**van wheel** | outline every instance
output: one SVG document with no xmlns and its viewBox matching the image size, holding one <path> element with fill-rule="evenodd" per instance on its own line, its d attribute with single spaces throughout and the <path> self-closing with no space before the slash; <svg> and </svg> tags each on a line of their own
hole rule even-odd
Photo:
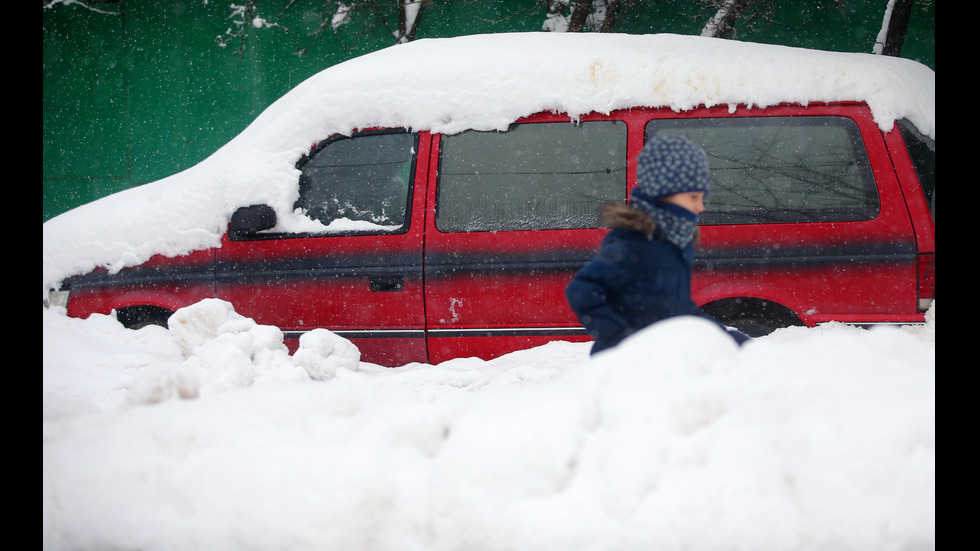
<svg viewBox="0 0 980 551">
<path fill-rule="evenodd" d="M 158 306 L 143 305 L 141 306 L 132 306 L 122 308 L 116 311 L 116 318 L 123 326 L 129 329 L 139 329 L 151 325 L 157 325 L 167 328 L 167 321 L 174 311 Z"/>
<path fill-rule="evenodd" d="M 800 326 L 804 325 L 797 315 L 784 306 L 767 300 L 751 298 L 731 298 L 717 301 L 703 305 L 701 310 L 710 315 L 723 324 L 737 329 L 749 337 L 759 337 L 767 335 L 777 329 L 792 326 Z"/>
</svg>

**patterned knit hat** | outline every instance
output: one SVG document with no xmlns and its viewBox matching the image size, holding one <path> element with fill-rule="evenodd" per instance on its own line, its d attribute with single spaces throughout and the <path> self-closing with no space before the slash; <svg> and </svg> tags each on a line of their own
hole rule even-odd
<svg viewBox="0 0 980 551">
<path fill-rule="evenodd" d="M 682 136 L 664 135 L 655 137 L 644 146 L 637 159 L 637 182 L 639 190 L 648 198 L 653 199 L 678 193 L 694 191 L 708 193 L 711 180 L 706 153 L 698 146 Z"/>
<path fill-rule="evenodd" d="M 689 263 L 693 261 L 693 248 L 691 244 L 697 229 L 698 215 L 680 206 L 656 200 L 661 197 L 690 191 L 709 193 L 710 175 L 706 154 L 699 146 L 680 136 L 664 135 L 650 140 L 641 151 L 637 160 L 637 185 L 630 194 L 630 204 L 649 215 L 667 239 L 681 249 L 685 258 Z"/>
</svg>

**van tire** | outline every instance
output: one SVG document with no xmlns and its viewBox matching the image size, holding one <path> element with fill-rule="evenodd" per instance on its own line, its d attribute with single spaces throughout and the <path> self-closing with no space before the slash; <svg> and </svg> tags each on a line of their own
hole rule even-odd
<svg viewBox="0 0 980 551">
<path fill-rule="evenodd" d="M 128 329 L 139 329 L 151 325 L 157 325 L 166 328 L 168 327 L 167 321 L 174 312 L 166 308 L 149 305 L 143 305 L 139 306 L 131 306 L 122 308 L 116 311 L 116 318 L 122 325 Z"/>
<path fill-rule="evenodd" d="M 777 303 L 757 298 L 740 297 L 715 301 L 702 306 L 702 310 L 720 322 L 727 326 L 733 327 L 749 337 L 759 337 L 767 335 L 779 328 L 804 325 L 798 316 L 791 310 Z"/>
</svg>

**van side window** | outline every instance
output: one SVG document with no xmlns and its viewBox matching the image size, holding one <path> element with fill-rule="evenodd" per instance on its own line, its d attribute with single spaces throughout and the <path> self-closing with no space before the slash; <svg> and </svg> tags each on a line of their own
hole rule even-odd
<svg viewBox="0 0 980 551">
<path fill-rule="evenodd" d="M 878 215 L 879 205 L 877 191 L 866 150 L 855 122 L 847 117 L 739 117 L 672 120 L 662 119 L 649 121 L 646 130 L 646 140 L 657 134 L 680 134 L 701 145 L 707 151 L 713 182 L 699 222 L 704 225 L 847 221 L 871 220 Z"/>
<path fill-rule="evenodd" d="M 467 131 L 459 134 L 442 136 L 436 226 L 442 232 L 459 232 L 596 228 L 598 206 L 607 201 L 624 201 L 626 196 L 627 128 L 623 121 L 590 121 L 582 122 L 532 123 L 513 125 L 505 132 Z"/>
<path fill-rule="evenodd" d="M 409 203 L 414 175 L 414 161 L 417 137 L 407 131 L 365 133 L 331 138 L 317 145 L 308 157 L 301 159 L 297 166 L 301 171 L 298 199 L 294 207 L 300 209 L 309 217 L 327 226 L 324 231 L 350 232 L 397 233 L 407 230 L 409 219 Z"/>
</svg>

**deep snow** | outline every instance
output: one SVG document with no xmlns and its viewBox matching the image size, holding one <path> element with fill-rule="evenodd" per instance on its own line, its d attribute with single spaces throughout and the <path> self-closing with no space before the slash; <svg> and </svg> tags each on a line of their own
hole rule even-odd
<svg viewBox="0 0 980 551">
<path fill-rule="evenodd" d="M 341 338 L 323 331 L 290 358 L 277 330 L 238 316 L 226 303 L 212 299 L 177 312 L 170 328 L 126 330 L 108 315 L 78 320 L 51 309 L 44 312 L 43 389 L 43 540 L 45 549 L 370 550 L 835 550 L 921 550 L 935 547 L 935 316 L 924 326 L 867 330 L 839 325 L 783 329 L 739 348 L 715 326 L 695 318 L 679 318 L 650 327 L 609 352 L 589 358 L 589 344 L 556 342 L 489 361 L 467 359 L 390 369 L 362 363 Z"/>
<path fill-rule="evenodd" d="M 589 344 L 555 343 L 488 361 L 469 359 L 389 369 L 361 362 L 350 343 L 325 330 L 308 334 L 290 357 L 279 330 L 237 315 L 227 303 L 211 299 L 179 311 L 167 328 L 124 329 L 109 315 L 74 320 L 56 308 L 43 310 L 43 545 L 44 549 L 241 550 L 610 550 L 914 550 L 935 548 L 935 306 L 923 326 L 866 330 L 840 325 L 784 329 L 740 347 L 704 320 L 681 318 L 654 325 L 606 353 L 589 358 Z M 882 128 L 905 116 L 935 137 L 935 73 L 910 61 L 859 54 L 833 54 L 698 38 L 528 34 L 414 42 L 328 69 L 285 96 L 229 145 L 187 172 L 76 209 L 44 223 L 44 287 L 98 265 L 119 269 L 156 253 L 173 254 L 213 245 L 235 207 L 265 199 L 282 210 L 296 181 L 294 157 L 326 132 L 382 123 L 449 131 L 464 126 L 494 128 L 533 110 L 605 111 L 637 99 L 674 107 L 752 100 L 757 104 L 867 97 Z M 412 88 L 402 74 L 437 88 Z M 461 67 L 470 71 L 472 82 L 452 77 Z M 541 87 L 550 80 L 560 93 Z"/>
</svg>

